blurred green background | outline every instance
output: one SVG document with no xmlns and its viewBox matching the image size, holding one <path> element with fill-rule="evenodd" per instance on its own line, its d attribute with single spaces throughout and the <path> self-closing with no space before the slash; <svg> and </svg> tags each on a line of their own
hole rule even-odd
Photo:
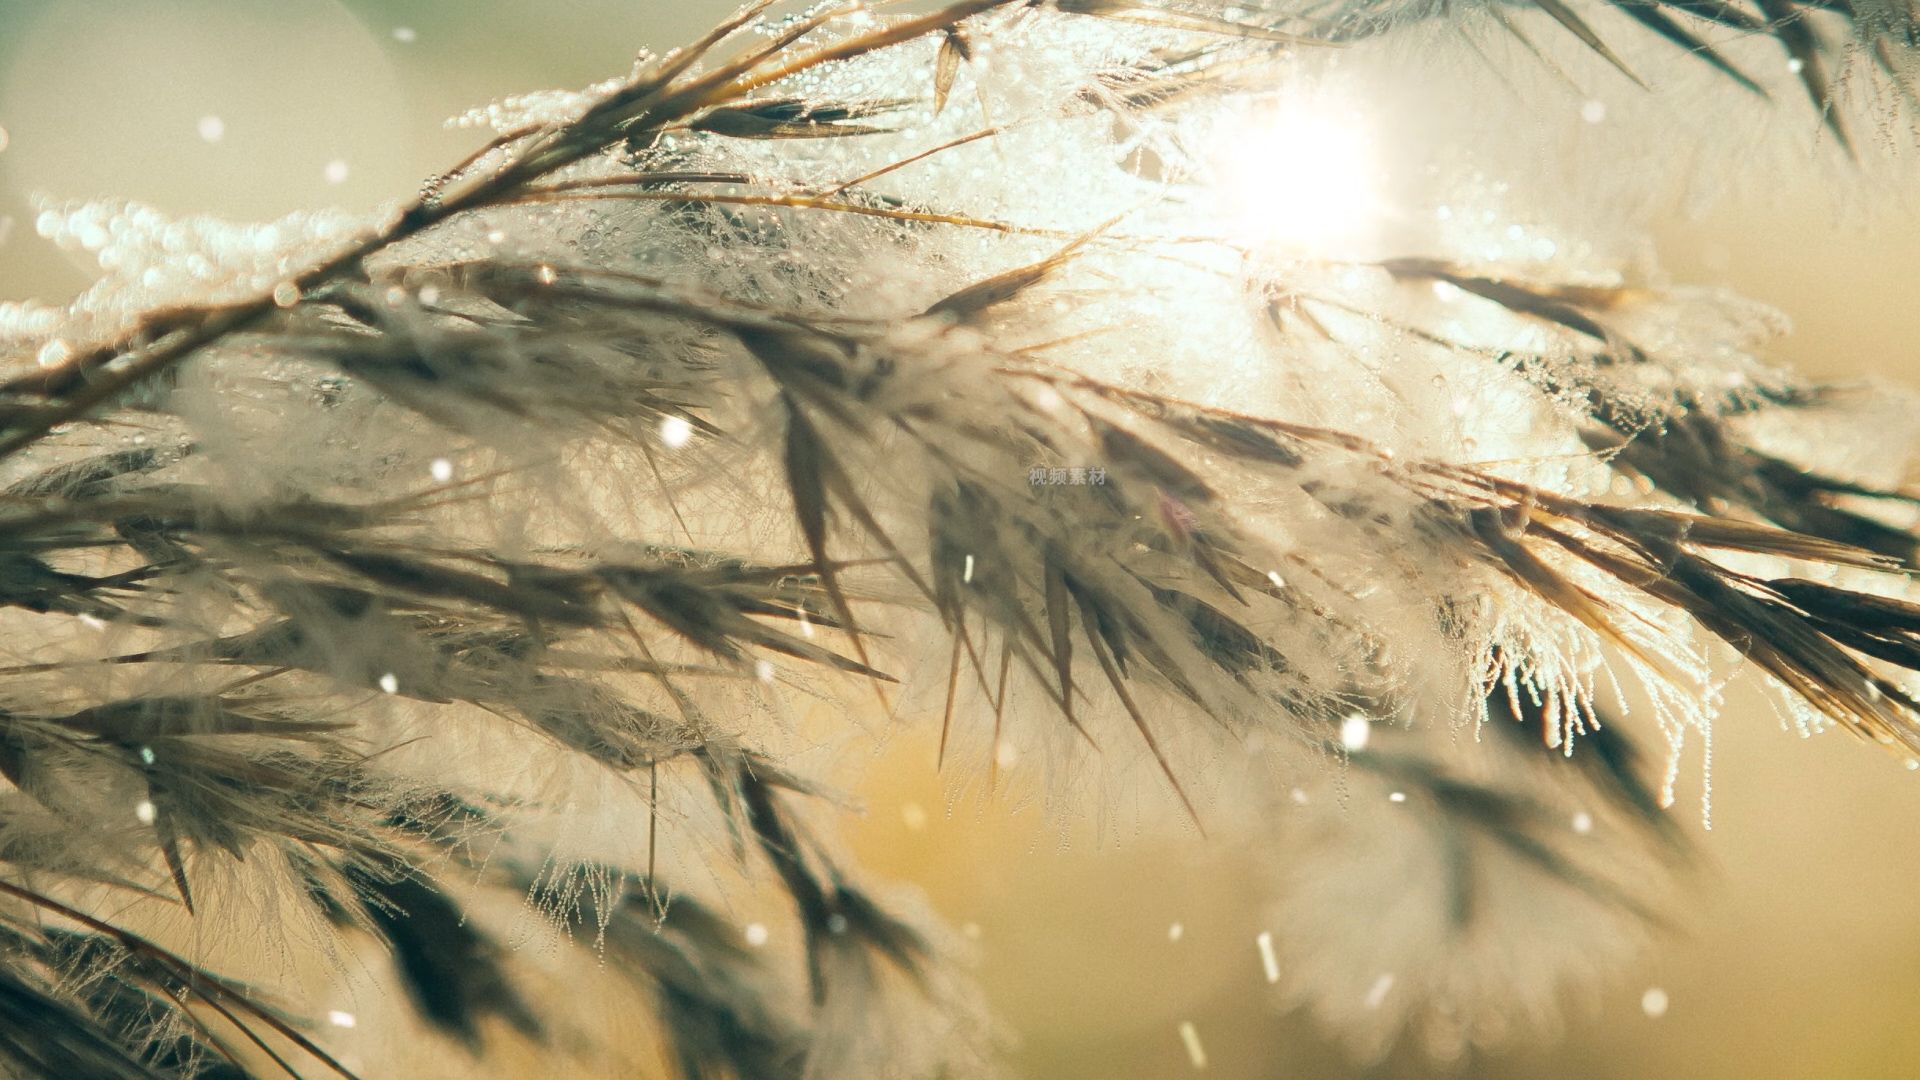
<svg viewBox="0 0 1920 1080">
<path fill-rule="evenodd" d="M 476 142 L 476 132 L 445 129 L 443 119 L 511 92 L 584 84 L 627 70 L 636 49 L 685 41 L 729 5 L 720 2 L 249 0 L 0 0 L 0 299 L 68 296 L 90 280 L 83 266 L 35 237 L 28 195 L 131 197 L 169 210 L 261 219 L 306 206 L 362 207 L 402 196 Z M 1679 939 L 1644 973 L 1600 995 L 1562 1043 L 1467 1066 L 1465 1076 L 1589 1080 L 1685 1076 L 1697 1080 L 1907 1077 L 1920 1076 L 1920 781 L 1840 732 L 1802 742 L 1750 697 L 1735 695 L 1715 745 L 1715 830 L 1700 839 L 1711 863 Z M 1297 1018 L 1275 1014 L 1266 1001 L 1254 939 L 1263 927 L 1258 875 L 1249 853 L 1171 828 L 1165 836 L 1102 836 L 1089 821 L 1064 830 L 1009 798 L 946 815 L 931 744 L 906 737 L 876 763 L 853 841 L 873 871 L 919 883 L 951 922 L 979 926 L 982 972 L 993 1001 L 1020 1040 L 1014 1061 L 1023 1077 L 1150 1079 L 1191 1074 L 1176 1026 L 1191 1020 L 1208 1049 L 1209 1074 L 1229 1079 L 1422 1076 L 1426 1067 L 1404 1061 L 1355 1071 Z M 1834 378 L 1870 373 L 1920 382 L 1920 215 L 1889 186 L 1885 206 L 1835 206 L 1812 167 L 1803 176 L 1779 175 L 1697 220 L 1674 219 L 1661 229 L 1661 258 L 1678 278 L 1723 283 L 1787 311 L 1799 328 L 1780 354 Z M 1638 1003 L 1649 985 L 1668 991 L 1671 1011 L 1650 1020 Z M 1697 771 L 1689 764 L 1677 813 L 1691 825 L 1697 804 Z"/>
</svg>

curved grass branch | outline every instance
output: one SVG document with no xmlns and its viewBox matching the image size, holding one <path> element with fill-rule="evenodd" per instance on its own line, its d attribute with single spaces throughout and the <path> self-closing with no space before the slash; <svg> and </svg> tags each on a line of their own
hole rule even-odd
<svg viewBox="0 0 1920 1080">
<path fill-rule="evenodd" d="M 502 136 L 450 174 L 459 177 L 492 152 L 512 151 L 511 161 L 466 186 L 424 193 L 384 225 L 330 257 L 249 300 L 232 305 L 175 311 L 135 326 L 117 339 L 71 356 L 56 370 L 0 386 L 0 393 L 15 393 L 34 385 L 58 401 L 22 410 L 0 427 L 0 458 L 15 453 L 229 336 L 257 326 L 279 310 L 343 278 L 358 274 L 369 257 L 472 209 L 509 202 L 540 179 L 614 145 L 644 142 L 641 133 L 663 130 L 723 103 L 743 100 L 755 90 L 826 64 L 857 57 L 944 29 L 970 17 L 1012 4 L 1016 0 L 963 0 L 936 12 L 884 27 L 767 67 L 786 47 L 861 5 L 817 13 L 785 34 L 706 75 L 676 83 L 707 54 L 752 20 L 768 3 L 753 3 L 692 46 L 669 56 L 565 125 Z"/>
</svg>

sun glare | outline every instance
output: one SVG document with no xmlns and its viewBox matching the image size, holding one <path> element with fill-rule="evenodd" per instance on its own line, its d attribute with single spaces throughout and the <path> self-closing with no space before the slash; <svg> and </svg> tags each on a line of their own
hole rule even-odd
<svg viewBox="0 0 1920 1080">
<path fill-rule="evenodd" d="M 1378 227 L 1382 211 L 1381 170 L 1376 144 L 1363 116 L 1353 108 L 1325 100 L 1266 100 L 1241 108 L 1218 125 L 1211 141 L 1214 186 L 1234 239 L 1283 256 L 1310 257 L 1352 253 L 1354 246 L 1367 244 Z"/>
</svg>

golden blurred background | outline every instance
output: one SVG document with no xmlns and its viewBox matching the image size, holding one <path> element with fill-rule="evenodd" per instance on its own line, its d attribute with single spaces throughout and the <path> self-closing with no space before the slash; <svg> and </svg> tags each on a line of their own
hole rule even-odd
<svg viewBox="0 0 1920 1080">
<path fill-rule="evenodd" d="M 668 47 L 701 31 L 727 0 L 395 0 L 0 0 L 0 299 L 68 297 L 89 280 L 84 268 L 34 235 L 30 195 L 131 197 L 170 212 L 263 218 L 310 206 L 364 207 L 404 195 L 476 142 L 475 132 L 446 130 L 443 119 L 511 92 L 588 83 L 626 70 L 639 46 Z M 1715 742 L 1714 831 L 1698 837 L 1708 862 L 1682 926 L 1648 970 L 1595 996 L 1561 1042 L 1468 1065 L 1462 1075 L 1490 1078 L 1760 1080 L 1920 1077 L 1920 780 L 1840 732 L 1803 740 L 1784 731 L 1769 707 L 1736 693 Z M 952 924 L 975 928 L 988 996 L 1018 1041 L 1012 1057 L 1020 1076 L 1053 1080 L 1192 1076 L 1178 1025 L 1191 1021 L 1207 1052 L 1207 1075 L 1236 1079 L 1427 1076 L 1417 1061 L 1354 1069 L 1304 1021 L 1271 1008 L 1254 943 L 1264 916 L 1257 857 L 1228 842 L 1198 840 L 1169 812 L 1166 833 L 1116 836 L 1093 825 L 1093 811 L 1063 826 L 1020 799 L 1021 770 L 999 802 L 948 809 L 930 741 L 897 738 L 873 764 L 850 839 L 872 873 L 917 883 Z M 1872 202 L 1831 196 L 1828 172 L 1809 166 L 1803 174 L 1753 177 L 1704 216 L 1663 226 L 1658 250 L 1676 279 L 1723 283 L 1787 312 L 1798 328 L 1779 354 L 1819 376 L 1920 379 L 1920 212 L 1912 203 L 1920 183 L 1877 185 Z M 1694 827 L 1699 779 L 1690 763 L 1674 813 Z M 1647 987 L 1664 989 L 1672 1005 L 1656 1020 L 1640 1007 Z"/>
</svg>

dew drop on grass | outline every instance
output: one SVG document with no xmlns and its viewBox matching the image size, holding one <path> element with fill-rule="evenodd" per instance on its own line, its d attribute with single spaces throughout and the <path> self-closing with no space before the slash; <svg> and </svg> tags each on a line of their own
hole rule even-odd
<svg viewBox="0 0 1920 1080">
<path fill-rule="evenodd" d="M 995 752 L 995 763 L 1002 769 L 1012 768 L 1018 761 L 1019 753 L 1015 744 L 1009 741 L 1002 740 L 998 745 Z"/>
<path fill-rule="evenodd" d="M 1350 751 L 1360 751 L 1366 748 L 1370 740 L 1371 723 L 1364 715 L 1357 713 L 1347 715 L 1342 721 L 1340 728 L 1340 739 L 1343 746 Z"/>
<path fill-rule="evenodd" d="M 662 419 L 659 430 L 662 443 L 670 449 L 678 449 L 686 445 L 691 437 L 692 429 L 689 421 L 679 416 L 669 416 Z"/>
</svg>

